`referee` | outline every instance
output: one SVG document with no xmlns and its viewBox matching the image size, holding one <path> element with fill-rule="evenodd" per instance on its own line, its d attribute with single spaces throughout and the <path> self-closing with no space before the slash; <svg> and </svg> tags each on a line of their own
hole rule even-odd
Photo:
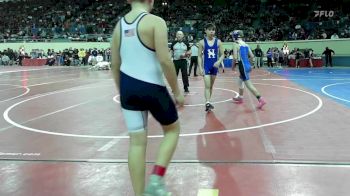
<svg viewBox="0 0 350 196">
<path fill-rule="evenodd" d="M 184 90 L 185 93 L 189 93 L 189 88 L 188 90 L 189 84 L 189 83 L 187 71 L 187 66 L 186 53 L 191 51 L 188 43 L 184 41 L 184 34 L 182 31 L 178 31 L 176 34 L 176 41 L 173 42 L 171 46 L 171 49 L 173 56 L 175 66 L 177 75 L 179 74 L 180 68 L 181 70 L 182 78 L 183 82 Z"/>
<path fill-rule="evenodd" d="M 194 76 L 197 77 L 197 73 L 198 59 L 198 47 L 196 42 L 194 41 L 193 45 L 191 47 L 191 58 L 189 72 L 188 76 L 192 75 L 191 74 L 192 68 L 194 64 Z"/>
<path fill-rule="evenodd" d="M 333 67 L 332 58 L 332 56 L 336 53 L 331 49 L 328 48 L 330 47 L 326 47 L 325 51 L 321 54 L 324 55 L 325 55 L 326 61 L 326 67 L 328 67 L 329 62 L 330 64 L 330 66 Z"/>
</svg>

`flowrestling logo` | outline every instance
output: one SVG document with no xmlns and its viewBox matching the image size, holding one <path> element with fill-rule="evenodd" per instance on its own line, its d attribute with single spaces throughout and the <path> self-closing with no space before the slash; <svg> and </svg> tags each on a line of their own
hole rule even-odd
<svg viewBox="0 0 350 196">
<path fill-rule="evenodd" d="M 335 12 L 331 10 L 331 11 L 320 10 L 316 10 L 315 12 L 314 10 L 315 16 L 313 17 L 321 17 L 332 18 L 334 16 Z"/>
</svg>

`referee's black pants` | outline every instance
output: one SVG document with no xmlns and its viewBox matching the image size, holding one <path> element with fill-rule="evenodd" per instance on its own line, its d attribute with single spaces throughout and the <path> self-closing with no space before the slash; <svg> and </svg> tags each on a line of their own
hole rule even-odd
<svg viewBox="0 0 350 196">
<path fill-rule="evenodd" d="M 187 69 L 187 60 L 185 59 L 182 59 L 178 60 L 174 60 L 175 67 L 176 71 L 177 76 L 178 75 L 180 70 L 181 70 L 182 77 L 183 83 L 183 84 L 185 91 L 187 91 L 189 86 L 189 83 Z"/>
<path fill-rule="evenodd" d="M 189 71 L 189 74 L 188 74 L 190 77 L 192 69 L 193 65 L 194 65 L 194 76 L 197 76 L 197 71 L 198 61 L 198 57 L 196 56 L 192 56 L 191 59 Z"/>
<path fill-rule="evenodd" d="M 333 67 L 332 56 L 326 55 L 326 66 L 327 68 L 329 63 L 331 67 Z"/>
</svg>

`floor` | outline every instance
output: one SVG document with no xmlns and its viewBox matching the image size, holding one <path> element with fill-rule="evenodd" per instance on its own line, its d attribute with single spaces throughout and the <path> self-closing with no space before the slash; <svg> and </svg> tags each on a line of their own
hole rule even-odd
<svg viewBox="0 0 350 196">
<path fill-rule="evenodd" d="M 235 104 L 230 100 L 238 91 L 237 72 L 226 69 L 225 73 L 220 73 L 214 86 L 213 99 L 215 110 L 208 114 L 204 112 L 203 82 L 201 77 L 190 77 L 190 94 L 186 95 L 186 107 L 179 110 L 182 129 L 181 138 L 173 162 L 168 170 L 167 185 L 175 196 L 336 196 L 349 195 L 350 177 L 350 89 L 350 68 L 321 68 L 317 69 L 255 69 L 252 73 L 252 80 L 268 103 L 263 110 L 256 110 L 257 99 L 246 91 L 244 104 Z M 84 67 L 14 67 L 0 67 L 0 157 L 0 196 L 73 196 L 77 195 L 92 196 L 133 196 L 127 166 L 128 135 L 120 110 L 119 100 L 109 71 L 91 71 Z M 155 158 L 155 150 L 159 144 L 162 134 L 160 126 L 149 116 L 148 174 Z"/>
</svg>

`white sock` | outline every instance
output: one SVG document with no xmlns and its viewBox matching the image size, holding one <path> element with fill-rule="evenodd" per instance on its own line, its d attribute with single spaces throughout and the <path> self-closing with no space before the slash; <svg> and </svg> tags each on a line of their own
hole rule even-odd
<svg viewBox="0 0 350 196">
<path fill-rule="evenodd" d="M 163 177 L 156 175 L 152 174 L 150 177 L 151 180 L 155 181 L 159 181 L 163 179 Z"/>
</svg>

